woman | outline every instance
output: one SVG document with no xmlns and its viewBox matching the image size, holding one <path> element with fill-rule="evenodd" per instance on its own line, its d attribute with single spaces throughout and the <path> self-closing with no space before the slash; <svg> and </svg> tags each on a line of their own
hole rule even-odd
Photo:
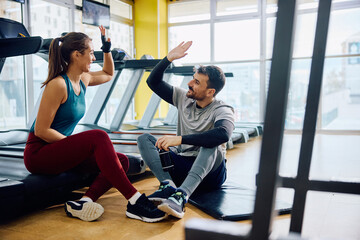
<svg viewBox="0 0 360 240">
<path fill-rule="evenodd" d="M 101 84 L 110 81 L 114 73 L 114 64 L 110 50 L 111 44 L 110 39 L 105 40 L 105 30 L 101 25 L 100 29 L 104 55 L 104 61 L 102 71 L 90 72 L 90 65 L 95 59 L 92 41 L 86 34 L 73 32 L 53 40 L 50 46 L 49 55 L 49 70 L 47 80 L 42 84 L 45 86 L 37 117 L 30 131 L 24 154 L 24 161 L 27 168 L 33 174 L 58 174 L 74 168 L 84 170 L 93 171 L 94 166 L 99 174 L 83 197 L 78 201 L 69 201 L 65 203 L 65 210 L 68 216 L 80 218 L 85 221 L 93 221 L 99 218 L 104 212 L 103 206 L 94 202 L 113 186 L 128 200 L 126 215 L 131 218 L 137 219 L 147 222 L 156 222 L 165 218 L 165 214 L 156 208 L 147 198 L 144 194 L 140 194 L 132 185 L 126 175 L 129 165 L 127 157 L 123 154 L 116 153 L 106 132 L 99 130 L 93 130 L 71 135 L 75 127 L 84 114 L 85 110 L 85 93 L 87 87 Z"/>
</svg>

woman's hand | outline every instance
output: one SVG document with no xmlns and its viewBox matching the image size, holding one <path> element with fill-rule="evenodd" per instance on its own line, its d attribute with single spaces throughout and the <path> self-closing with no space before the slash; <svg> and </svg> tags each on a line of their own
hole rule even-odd
<svg viewBox="0 0 360 240">
<path fill-rule="evenodd" d="M 106 41 L 105 34 L 106 29 L 101 25 L 99 28 L 101 33 L 101 38 L 103 46 L 101 48 L 104 53 L 109 53 L 111 48 L 111 42 L 109 37 Z"/>
<path fill-rule="evenodd" d="M 106 29 L 102 26 L 99 27 L 101 34 L 101 38 L 103 46 L 101 48 L 104 53 L 103 56 L 103 67 L 101 71 L 98 71 L 83 73 L 82 79 L 84 82 L 87 78 L 88 85 L 87 83 L 87 86 L 93 86 L 105 83 L 111 80 L 114 74 L 114 64 L 112 56 L 113 55 L 108 53 L 110 53 L 111 44 L 110 39 L 109 37 L 106 41 L 105 36 L 105 31 Z"/>
</svg>

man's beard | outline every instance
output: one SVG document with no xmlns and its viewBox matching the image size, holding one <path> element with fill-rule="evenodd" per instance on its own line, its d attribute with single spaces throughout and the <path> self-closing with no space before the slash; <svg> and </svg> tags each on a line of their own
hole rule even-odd
<svg viewBox="0 0 360 240">
<path fill-rule="evenodd" d="M 205 99 L 205 96 L 201 96 L 201 95 L 196 96 L 193 90 L 189 88 L 189 90 L 186 94 L 187 97 L 191 99 L 197 100 L 201 100 L 200 101 Z"/>
<path fill-rule="evenodd" d="M 188 87 L 189 89 L 187 93 L 186 94 L 187 97 L 193 99 L 194 99 L 194 92 L 192 87 Z"/>
<path fill-rule="evenodd" d="M 189 90 L 186 94 L 187 97 L 193 99 L 195 99 L 194 96 L 193 92 L 189 92 Z"/>
</svg>

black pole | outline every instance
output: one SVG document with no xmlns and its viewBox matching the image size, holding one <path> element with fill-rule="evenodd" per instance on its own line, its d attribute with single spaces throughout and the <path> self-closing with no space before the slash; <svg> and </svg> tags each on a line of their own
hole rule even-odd
<svg viewBox="0 0 360 240">
<path fill-rule="evenodd" d="M 295 18 L 296 0 L 279 0 L 275 32 L 273 54 L 272 59 L 269 88 L 268 95 L 265 118 L 264 129 L 260 159 L 255 206 L 253 218 L 253 225 L 251 233 L 251 239 L 261 240 L 262 239 L 268 239 L 270 233 L 277 188 L 279 184 L 278 172 L 281 152 L 288 95 L 292 57 L 293 35 Z"/>
<path fill-rule="evenodd" d="M 291 231 L 301 233 L 306 199 L 307 192 L 309 189 L 309 174 L 315 134 L 320 94 L 322 83 L 323 70 L 326 46 L 331 4 L 331 0 L 320 0 L 319 3 L 316 29 L 311 68 L 306 107 L 304 121 L 298 169 L 296 180 L 292 214 L 290 228 Z"/>
</svg>

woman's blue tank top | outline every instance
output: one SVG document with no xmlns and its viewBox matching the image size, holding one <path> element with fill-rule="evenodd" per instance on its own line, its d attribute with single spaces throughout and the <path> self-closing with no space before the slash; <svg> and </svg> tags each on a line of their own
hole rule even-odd
<svg viewBox="0 0 360 240">
<path fill-rule="evenodd" d="M 66 74 L 61 75 L 64 79 L 66 83 L 68 96 L 66 102 L 60 105 L 57 111 L 53 121 L 51 125 L 51 128 L 56 130 L 66 136 L 71 135 L 75 128 L 77 124 L 84 115 L 86 107 L 85 102 L 85 96 L 86 88 L 83 82 L 80 79 L 80 94 L 76 95 L 74 91 L 70 80 Z M 30 130 L 30 132 L 34 132 L 34 128 L 36 120 L 36 118 Z"/>
</svg>

